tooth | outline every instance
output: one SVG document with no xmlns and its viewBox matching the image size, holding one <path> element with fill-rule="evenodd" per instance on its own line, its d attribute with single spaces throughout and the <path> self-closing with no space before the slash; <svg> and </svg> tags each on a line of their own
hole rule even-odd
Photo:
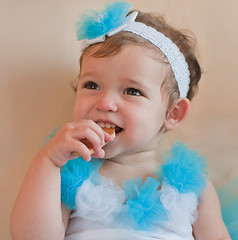
<svg viewBox="0 0 238 240">
<path fill-rule="evenodd" d="M 97 122 L 98 125 L 102 128 L 114 128 L 117 126 L 114 124 L 100 122 Z"/>
</svg>

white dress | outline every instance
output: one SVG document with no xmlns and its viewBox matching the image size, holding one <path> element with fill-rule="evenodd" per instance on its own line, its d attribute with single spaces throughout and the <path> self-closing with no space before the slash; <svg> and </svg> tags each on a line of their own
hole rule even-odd
<svg viewBox="0 0 238 240">
<path fill-rule="evenodd" d="M 198 199 L 206 185 L 206 165 L 203 158 L 199 157 L 196 151 L 187 150 L 182 143 L 176 143 L 171 150 L 169 158 L 166 158 L 165 162 L 157 172 L 160 180 L 150 177 L 143 183 L 141 178 L 128 181 L 123 183 L 123 189 L 114 184 L 112 180 L 99 175 L 97 170 L 100 168 L 102 161 L 95 159 L 89 163 L 79 158 L 70 162 L 61 170 L 62 186 L 62 200 L 72 211 L 66 233 L 65 240 L 129 240 L 133 239 L 138 240 L 153 240 L 157 239 L 164 240 L 193 240 L 192 225 L 197 217 L 197 207 L 199 203 Z"/>
</svg>

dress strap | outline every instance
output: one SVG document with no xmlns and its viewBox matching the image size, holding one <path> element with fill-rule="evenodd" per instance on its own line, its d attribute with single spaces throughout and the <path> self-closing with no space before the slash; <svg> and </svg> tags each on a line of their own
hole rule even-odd
<svg viewBox="0 0 238 240">
<path fill-rule="evenodd" d="M 194 193 L 198 197 L 200 196 L 204 189 L 206 185 L 206 181 L 208 174 L 207 169 L 207 165 L 204 157 L 200 156 L 197 151 L 186 148 L 182 142 L 175 142 L 169 152 L 169 154 L 163 156 L 165 161 L 164 163 L 157 172 L 157 176 L 158 175 L 161 182 L 165 182 L 169 184 L 177 189 L 179 193 Z"/>
<path fill-rule="evenodd" d="M 102 164 L 103 162 L 104 161 L 97 159 L 93 159 L 89 162 L 86 161 L 81 158 L 76 158 L 76 159 L 68 161 L 61 169 L 61 200 L 65 203 L 67 207 L 71 210 L 75 208 L 75 198 L 78 188 L 82 185 L 85 180 L 90 178 L 90 179 L 93 183 L 98 177 L 98 170 Z"/>
</svg>

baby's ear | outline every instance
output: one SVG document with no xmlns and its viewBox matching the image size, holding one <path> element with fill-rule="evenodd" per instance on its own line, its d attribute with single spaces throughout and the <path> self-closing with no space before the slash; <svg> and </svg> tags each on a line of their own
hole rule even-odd
<svg viewBox="0 0 238 240">
<path fill-rule="evenodd" d="M 168 112 L 165 120 L 164 125 L 165 129 L 170 130 L 177 128 L 182 121 L 184 120 L 188 113 L 190 108 L 190 101 L 186 98 L 179 98 L 171 107 Z"/>
</svg>

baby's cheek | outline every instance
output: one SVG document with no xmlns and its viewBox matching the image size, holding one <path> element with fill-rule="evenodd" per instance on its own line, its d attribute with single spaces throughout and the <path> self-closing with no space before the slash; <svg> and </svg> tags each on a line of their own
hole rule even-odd
<svg viewBox="0 0 238 240">
<path fill-rule="evenodd" d="M 80 104 L 76 103 L 76 106 L 75 104 L 73 115 L 74 113 L 74 120 L 77 121 L 85 119 L 86 111 L 85 107 Z"/>
<path fill-rule="evenodd" d="M 137 146 L 138 144 L 138 146 L 142 144 L 142 143 L 147 141 L 148 137 L 148 132 L 145 126 L 141 127 L 133 128 L 128 132 L 127 139 L 128 144 L 131 144 Z"/>
</svg>

